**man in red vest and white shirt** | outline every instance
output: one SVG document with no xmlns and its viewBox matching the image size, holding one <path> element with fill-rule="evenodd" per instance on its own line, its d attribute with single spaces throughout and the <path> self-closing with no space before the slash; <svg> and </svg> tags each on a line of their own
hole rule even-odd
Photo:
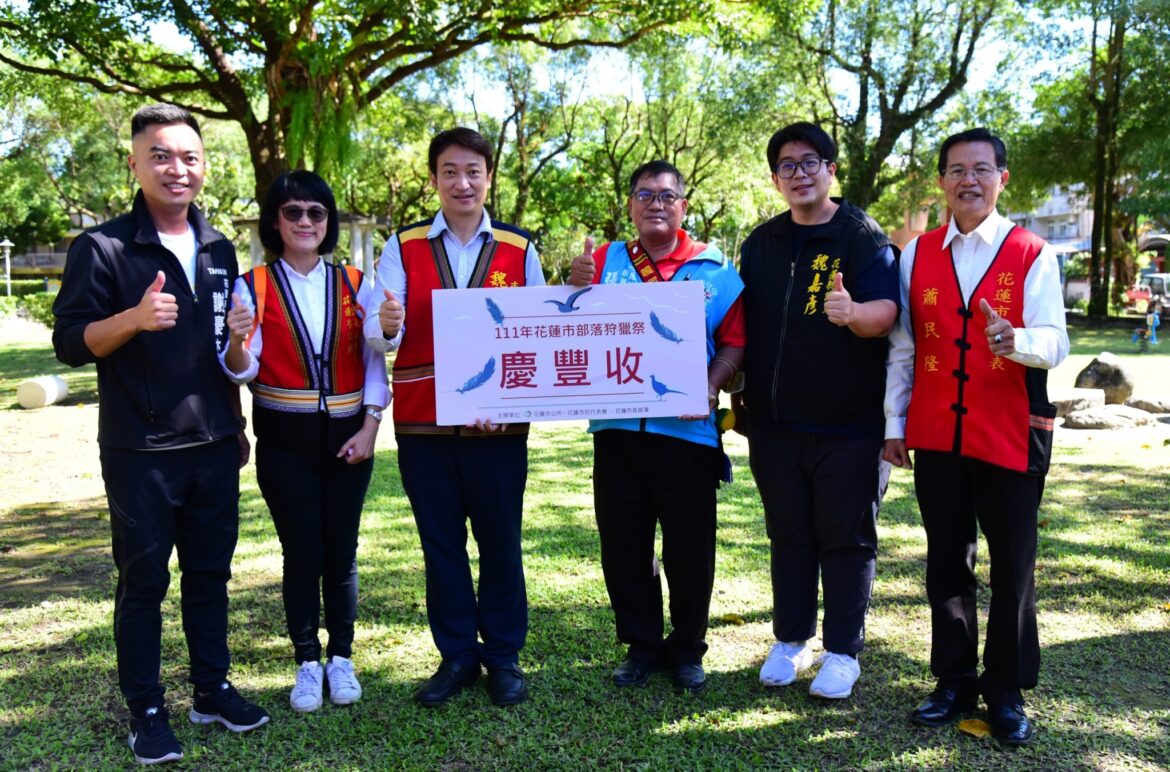
<svg viewBox="0 0 1170 772">
<path fill-rule="evenodd" d="M 931 670 L 937 687 L 910 715 L 911 722 L 931 727 L 949 724 L 974 709 L 981 693 L 986 703 L 993 736 L 1006 746 L 1031 743 L 1035 732 L 1023 708 L 1022 690 L 1036 686 L 1040 656 L 1035 607 L 1034 571 L 1037 543 L 1037 514 L 1051 451 L 1054 410 L 1047 398 L 1046 372 L 1064 360 L 1069 348 L 1057 259 L 1049 244 L 998 214 L 996 200 L 1009 179 L 1005 145 L 987 129 L 976 128 L 948 137 L 941 146 L 938 169 L 951 217 L 948 224 L 912 240 L 901 255 L 901 313 L 890 339 L 885 405 L 887 421 L 884 457 L 895 465 L 913 469 L 918 501 L 928 541 L 927 590 L 932 612 Z M 978 523 L 988 542 L 992 588 L 983 674 L 979 676 L 975 562 Z M 916 450 L 913 466 L 907 449 Z"/>
<path fill-rule="evenodd" d="M 369 314 L 364 331 L 371 348 L 397 351 L 393 371 L 393 412 L 401 478 L 412 508 L 425 559 L 427 612 L 432 635 L 442 658 L 438 671 L 415 692 L 416 702 L 429 707 L 440 706 L 476 680 L 486 666 L 492 702 L 503 707 L 527 700 L 525 679 L 517 660 L 526 638 L 528 618 L 521 550 L 521 520 L 526 479 L 528 423 L 493 426 L 489 420 L 469 427 L 437 426 L 431 294 L 434 289 L 544 285 L 539 258 L 526 231 L 491 219 L 483 207 L 494 171 L 492 147 L 480 133 L 460 126 L 435 135 L 428 150 L 429 181 L 437 190 L 442 208 L 433 218 L 400 228 L 385 246 L 376 272 L 383 299 L 377 315 Z M 466 548 L 468 519 L 479 549 L 479 585 L 473 582 Z"/>
</svg>

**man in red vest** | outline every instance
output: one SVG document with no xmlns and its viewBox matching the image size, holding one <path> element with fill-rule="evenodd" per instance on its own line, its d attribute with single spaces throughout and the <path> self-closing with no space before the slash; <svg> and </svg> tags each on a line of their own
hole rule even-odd
<svg viewBox="0 0 1170 772">
<path fill-rule="evenodd" d="M 431 292 L 437 289 L 544 285 L 538 256 L 526 231 L 490 219 L 483 205 L 492 180 L 493 147 L 478 132 L 460 127 L 438 133 L 430 144 L 428 158 L 430 181 L 439 194 L 441 209 L 433 218 L 401 228 L 386 244 L 376 273 L 384 299 L 377 315 L 369 314 L 364 332 L 372 348 L 397 351 L 393 369 L 393 412 L 401 478 L 414 514 L 425 559 L 428 621 L 442 661 L 436 673 L 417 690 L 415 700 L 428 707 L 440 706 L 478 678 L 484 665 L 488 670 L 490 699 L 502 707 L 527 700 L 526 681 L 518 666 L 518 654 L 525 641 L 528 621 L 520 535 L 527 466 L 527 424 L 494 426 L 488 421 L 467 427 L 437 426 Z M 466 549 L 468 519 L 478 546 L 480 572 L 477 595 Z"/>
<path fill-rule="evenodd" d="M 901 256 L 901 315 L 891 334 L 885 404 L 887 421 L 884 457 L 895 465 L 913 469 L 918 501 L 928 541 L 927 590 L 932 612 L 931 670 L 937 687 L 909 716 L 913 723 L 933 727 L 951 723 L 974 708 L 980 693 L 986 702 L 993 736 L 1007 746 L 1032 742 L 1035 732 L 1024 711 L 1021 690 L 1036 686 L 1040 656 L 1035 607 L 1034 571 L 1037 542 L 1037 514 L 1051 451 L 1054 410 L 1047 398 L 1046 373 L 1064 359 L 1069 349 L 1057 260 L 1049 244 L 999 215 L 996 200 L 1009 179 L 1005 145 L 987 129 L 977 128 L 948 137 L 940 150 L 938 171 L 951 215 L 949 223 L 910 242 Z M 978 527 L 986 536 L 991 563 L 991 597 L 983 673 L 979 676 L 975 560 Z M 913 466 L 907 448 L 916 450 Z"/>
</svg>

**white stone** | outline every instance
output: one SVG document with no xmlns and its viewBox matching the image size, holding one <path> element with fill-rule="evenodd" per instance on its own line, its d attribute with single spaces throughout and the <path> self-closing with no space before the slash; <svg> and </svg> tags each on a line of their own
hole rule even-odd
<svg viewBox="0 0 1170 772">
<path fill-rule="evenodd" d="M 66 383 L 59 375 L 48 375 L 27 380 L 19 385 L 17 391 L 17 398 L 21 407 L 28 409 L 42 408 L 59 402 L 68 395 L 68 387 Z"/>
<path fill-rule="evenodd" d="M 1061 389 L 1049 389 L 1048 397 L 1057 409 L 1057 417 L 1065 416 L 1073 412 L 1098 407 L 1103 407 L 1105 403 L 1105 394 L 1103 389 L 1075 388 L 1065 388 Z"/>
<path fill-rule="evenodd" d="M 1065 416 L 1062 427 L 1072 429 L 1119 429 L 1158 424 L 1155 416 L 1148 412 L 1132 407 L 1111 404 L 1102 407 L 1076 411 Z"/>
<path fill-rule="evenodd" d="M 1129 398 L 1126 402 L 1125 405 L 1154 413 L 1163 414 L 1170 413 L 1170 396 L 1163 396 L 1142 395 Z"/>
</svg>

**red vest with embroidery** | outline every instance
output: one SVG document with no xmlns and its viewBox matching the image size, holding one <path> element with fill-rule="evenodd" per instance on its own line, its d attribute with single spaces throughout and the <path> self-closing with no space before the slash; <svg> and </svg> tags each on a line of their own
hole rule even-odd
<svg viewBox="0 0 1170 772">
<path fill-rule="evenodd" d="M 322 396 L 331 417 L 352 416 L 361 410 L 365 378 L 365 368 L 362 352 L 364 312 L 357 302 L 356 293 L 362 278 L 360 270 L 352 266 L 341 267 L 327 262 L 325 318 L 321 363 L 318 367 L 307 327 L 297 311 L 285 269 L 274 264 L 250 270 L 243 276 L 253 294 L 257 311 L 256 329 L 263 329 L 263 348 L 258 373 L 251 385 L 255 406 L 291 413 L 313 413 L 319 410 Z"/>
<path fill-rule="evenodd" d="M 1020 227 L 1013 227 L 966 305 L 963 301 L 950 248 L 942 249 L 947 227 L 941 227 L 919 237 L 909 290 L 909 309 L 915 341 L 914 382 L 907 414 L 906 441 L 908 448 L 956 453 L 1023 473 L 1029 466 L 1030 401 L 1026 381 L 1026 366 L 992 355 L 985 331 L 987 324 L 979 303 L 982 298 L 1014 327 L 1023 327 L 1024 282 L 1045 241 Z"/>
<path fill-rule="evenodd" d="M 406 280 L 408 298 L 404 323 L 405 332 L 396 356 L 392 372 L 393 394 L 393 411 L 396 434 L 453 434 L 456 428 L 436 425 L 436 402 L 434 372 L 434 344 L 431 293 L 436 289 L 457 288 L 440 235 L 433 239 L 426 238 L 433 219 L 403 228 L 397 233 Z M 492 220 L 492 238 L 484 242 L 468 284 L 468 288 L 526 286 L 525 260 L 529 239 L 527 232 Z M 527 431 L 527 423 L 509 426 L 510 433 Z"/>
</svg>

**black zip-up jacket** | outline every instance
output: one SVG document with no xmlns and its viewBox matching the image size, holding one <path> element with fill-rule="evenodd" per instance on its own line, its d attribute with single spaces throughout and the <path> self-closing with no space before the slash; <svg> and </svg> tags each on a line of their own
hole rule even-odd
<svg viewBox="0 0 1170 772">
<path fill-rule="evenodd" d="M 843 433 L 875 433 L 880 438 L 884 430 L 883 408 L 887 338 L 860 338 L 847 328 L 831 324 L 823 310 L 824 297 L 832 283 L 834 267 L 843 273 L 844 286 L 858 303 L 884 297 L 898 303 L 896 282 L 891 296 L 869 294 L 855 283 L 870 261 L 890 242 L 881 229 L 865 212 L 845 201 L 833 199 L 841 205 L 830 221 L 803 244 L 798 255 L 791 254 L 791 212 L 785 212 L 757 227 L 742 244 L 740 273 L 746 287 L 743 294 L 747 340 L 744 365 L 745 379 L 744 400 L 751 420 L 770 420 L 808 427 L 839 427 Z"/>
<path fill-rule="evenodd" d="M 193 205 L 187 215 L 198 244 L 194 293 L 177 258 L 163 246 L 140 191 L 130 213 L 85 231 L 70 247 L 60 290 L 53 307 L 56 318 L 52 339 L 58 360 L 73 367 L 96 361 L 100 404 L 98 442 L 104 446 L 125 449 L 163 449 L 216 440 L 236 434 L 240 429 L 231 391 L 238 388 L 225 377 L 218 362 L 218 352 L 226 340 L 225 318 L 232 286 L 238 273 L 235 249 L 225 236 L 212 228 Z M 160 269 L 166 276 L 163 290 L 176 296 L 179 315 L 174 329 L 139 333 L 107 357 L 97 359 L 83 340 L 86 326 L 138 305 Z"/>
</svg>

